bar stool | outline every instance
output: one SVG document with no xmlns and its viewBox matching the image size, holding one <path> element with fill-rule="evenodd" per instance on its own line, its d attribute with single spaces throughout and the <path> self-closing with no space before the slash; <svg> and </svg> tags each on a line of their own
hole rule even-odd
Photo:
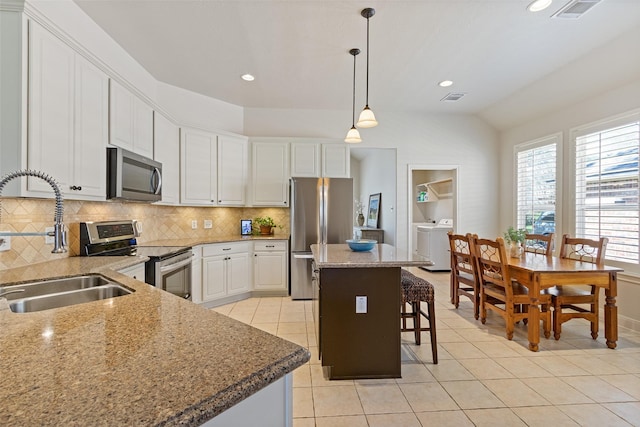
<svg viewBox="0 0 640 427">
<path fill-rule="evenodd" d="M 414 275 L 407 270 L 401 269 L 401 282 L 402 288 L 401 305 L 402 332 L 413 331 L 415 335 L 416 346 L 421 344 L 421 331 L 430 331 L 433 363 L 438 364 L 435 316 L 435 309 L 434 288 L 432 284 L 425 280 Z M 421 315 L 425 317 L 429 323 L 429 327 L 421 327 Z M 428 314 L 423 311 L 420 306 L 420 302 L 427 302 Z M 407 318 L 413 319 L 413 328 L 408 328 L 406 322 Z M 411 312 L 407 312 L 407 302 L 411 307 Z"/>
</svg>

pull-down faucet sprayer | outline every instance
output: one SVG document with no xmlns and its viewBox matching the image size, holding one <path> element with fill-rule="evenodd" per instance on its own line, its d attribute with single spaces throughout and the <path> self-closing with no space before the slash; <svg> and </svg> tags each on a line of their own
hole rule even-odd
<svg viewBox="0 0 640 427">
<path fill-rule="evenodd" d="M 62 253 L 67 252 L 66 247 L 66 233 L 63 221 L 63 198 L 58 183 L 50 176 L 42 172 L 31 170 L 20 170 L 9 173 L 0 180 L 0 196 L 5 185 L 10 181 L 18 177 L 29 176 L 40 178 L 48 183 L 52 188 L 55 194 L 55 214 L 54 218 L 55 222 L 54 227 L 54 231 L 51 233 L 44 232 L 40 233 L 0 233 L 0 242 L 2 241 L 1 236 L 54 236 L 54 247 L 51 253 Z"/>
</svg>

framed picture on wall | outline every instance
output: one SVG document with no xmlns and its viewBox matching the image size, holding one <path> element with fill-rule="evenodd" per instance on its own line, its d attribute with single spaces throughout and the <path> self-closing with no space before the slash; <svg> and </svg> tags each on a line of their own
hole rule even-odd
<svg viewBox="0 0 640 427">
<path fill-rule="evenodd" d="M 379 212 L 381 200 L 381 193 L 379 193 L 370 195 L 369 199 L 369 203 L 367 219 L 367 227 L 378 228 L 379 220 Z"/>
</svg>

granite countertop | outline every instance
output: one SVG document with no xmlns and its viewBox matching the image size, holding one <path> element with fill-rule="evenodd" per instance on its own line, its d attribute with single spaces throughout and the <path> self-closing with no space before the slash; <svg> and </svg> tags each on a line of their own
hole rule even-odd
<svg viewBox="0 0 640 427">
<path fill-rule="evenodd" d="M 0 425 L 199 425 L 307 362 L 311 358 L 307 349 L 133 279 L 115 271 L 147 260 L 142 257 L 69 257 L 61 259 L 0 272 L 0 284 L 92 273 L 101 274 L 135 291 L 130 295 L 50 310 L 23 314 L 0 310 Z"/>
<path fill-rule="evenodd" d="M 236 234 L 232 235 L 209 237 L 202 237 L 156 240 L 147 242 L 141 241 L 138 242 L 138 246 L 180 246 L 191 247 L 199 245 L 221 243 L 244 241 L 267 240 L 288 240 L 289 236 L 284 234 L 260 235 L 252 235 L 244 236 Z"/>
<path fill-rule="evenodd" d="M 347 244 L 313 244 L 311 250 L 317 267 L 322 268 L 365 268 L 388 267 L 417 266 L 425 266 L 432 265 L 432 263 L 417 255 L 412 255 L 389 244 L 376 244 L 371 251 L 356 252 L 351 250 Z"/>
</svg>

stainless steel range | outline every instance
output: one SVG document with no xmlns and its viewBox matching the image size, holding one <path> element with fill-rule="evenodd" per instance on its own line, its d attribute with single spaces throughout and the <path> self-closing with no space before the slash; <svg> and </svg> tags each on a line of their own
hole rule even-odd
<svg viewBox="0 0 640 427">
<path fill-rule="evenodd" d="M 117 221 L 87 222 L 80 223 L 80 256 L 133 256 L 138 255 L 150 258 L 145 264 L 145 282 L 183 298 L 191 300 L 191 264 L 192 254 L 191 247 L 177 246 L 139 246 L 136 239 L 139 235 L 135 220 L 130 220 Z"/>
</svg>

